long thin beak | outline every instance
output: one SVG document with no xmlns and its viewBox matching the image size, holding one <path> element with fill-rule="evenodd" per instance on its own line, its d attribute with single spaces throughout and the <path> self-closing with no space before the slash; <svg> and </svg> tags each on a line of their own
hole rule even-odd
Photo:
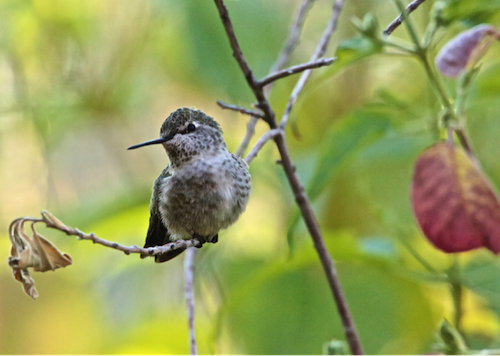
<svg viewBox="0 0 500 356">
<path fill-rule="evenodd" d="M 145 146 L 157 144 L 160 144 L 170 140 L 175 136 L 173 135 L 171 136 L 163 137 L 156 139 L 144 142 L 136 145 L 131 146 L 126 150 L 130 150 L 138 148 Z"/>
</svg>

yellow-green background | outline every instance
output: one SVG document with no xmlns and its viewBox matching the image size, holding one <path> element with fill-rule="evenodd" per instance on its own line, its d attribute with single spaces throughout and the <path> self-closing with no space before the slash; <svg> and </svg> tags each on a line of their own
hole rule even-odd
<svg viewBox="0 0 500 356">
<path fill-rule="evenodd" d="M 197 107 L 220 121 L 229 149 L 235 152 L 244 134 L 247 117 L 218 108 L 216 98 L 248 107 L 254 100 L 233 57 L 213 2 L 206 0 L 121 1 L 113 0 L 1 0 L 0 9 L 0 260 L 5 262 L 0 268 L 0 354 L 180 354 L 188 352 L 186 309 L 184 304 L 182 258 L 160 265 L 54 232 L 41 232 L 74 259 L 74 265 L 59 271 L 33 275 L 41 298 L 33 302 L 13 278 L 6 262 L 9 253 L 8 222 L 21 215 L 38 216 L 41 209 L 48 209 L 67 224 L 123 244 L 142 244 L 147 226 L 151 183 L 169 161 L 160 146 L 126 152 L 129 145 L 157 137 L 161 123 L 170 112 L 181 106 Z M 419 152 L 439 138 L 436 125 L 439 106 L 421 66 L 415 60 L 393 55 L 378 55 L 363 61 L 317 70 L 291 115 L 301 138 L 286 132 L 299 177 L 306 183 L 315 180 L 314 207 L 331 254 L 337 260 L 340 278 L 367 353 L 428 353 L 441 318 L 452 319 L 452 304 L 446 284 L 436 282 L 408 251 L 408 244 L 441 272 L 450 266 L 451 257 L 435 250 L 416 229 L 411 213 L 408 190 L 413 163 Z M 199 250 L 196 263 L 196 328 L 200 353 L 320 354 L 325 341 L 344 338 L 331 295 L 303 222 L 295 229 L 292 252 L 287 242 L 287 229 L 297 212 L 292 195 L 277 160 L 277 151 L 270 143 L 251 164 L 253 191 L 247 210 L 235 225 L 220 234 L 219 243 Z M 258 78 L 265 75 L 282 47 L 298 0 L 230 0 L 226 1 L 246 58 Z M 476 251 L 460 256 L 466 289 L 463 326 L 469 344 L 474 348 L 499 347 L 500 265 L 488 251 Z M 468 129 L 482 167 L 497 187 L 500 182 L 498 139 L 500 132 L 500 44 L 495 43 L 486 57 L 468 106 Z M 328 54 L 332 57 L 338 44 L 356 35 L 350 19 L 372 11 L 384 28 L 398 13 L 390 1 L 347 0 Z M 318 0 L 306 23 L 301 43 L 289 65 L 307 61 L 329 18 L 331 1 Z M 471 14 L 488 1 L 479 1 L 439 36 L 434 54 L 453 35 L 482 20 L 500 26 L 499 1 L 491 1 L 487 13 Z M 278 82 L 269 99 L 280 117 L 297 76 Z M 426 24 L 432 1 L 428 1 L 412 16 L 421 35 Z M 259 122 L 253 143 L 267 126 Z M 445 80 L 446 87 L 453 93 L 455 80 Z M 393 36 L 407 38 L 403 27 Z"/>
</svg>

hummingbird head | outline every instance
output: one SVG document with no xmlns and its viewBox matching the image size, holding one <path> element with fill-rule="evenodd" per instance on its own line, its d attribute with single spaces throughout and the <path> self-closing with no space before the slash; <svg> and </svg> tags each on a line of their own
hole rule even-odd
<svg viewBox="0 0 500 356">
<path fill-rule="evenodd" d="M 220 150 L 225 150 L 226 146 L 222 136 L 222 131 L 218 123 L 212 118 L 201 111 L 190 108 L 180 108 L 170 114 L 161 126 L 160 134 L 160 138 L 135 145 L 128 148 L 129 150 L 149 145 L 158 144 L 162 144 L 166 151 L 172 164 L 175 166 L 190 161 L 193 157 L 216 154 Z"/>
</svg>

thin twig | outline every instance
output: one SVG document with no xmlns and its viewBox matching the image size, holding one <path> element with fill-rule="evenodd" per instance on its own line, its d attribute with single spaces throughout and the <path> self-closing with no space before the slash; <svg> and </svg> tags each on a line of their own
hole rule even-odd
<svg viewBox="0 0 500 356">
<path fill-rule="evenodd" d="M 298 44 L 303 26 L 308 13 L 315 0 L 304 0 L 298 8 L 295 14 L 293 23 L 290 29 L 289 34 L 284 46 L 277 59 L 270 69 L 269 74 L 270 75 L 277 71 L 281 70 L 284 65 L 288 62 L 289 58 Z M 258 121 L 255 117 L 251 117 L 247 124 L 247 128 L 244 139 L 237 150 L 236 155 L 241 156 L 245 153 L 255 132 L 255 127 Z M 264 95 L 267 97 L 272 89 L 274 82 L 264 88 Z"/>
<path fill-rule="evenodd" d="M 304 0 L 298 8 L 295 14 L 294 20 L 290 29 L 288 37 L 283 48 L 278 57 L 278 58 L 271 68 L 270 70 L 270 74 L 278 71 L 287 63 L 289 58 L 297 46 L 299 42 L 301 32 L 307 15 L 315 0 Z"/>
<path fill-rule="evenodd" d="M 185 277 L 185 296 L 186 300 L 188 317 L 189 337 L 189 343 L 190 355 L 198 355 L 195 331 L 194 304 L 194 261 L 196 253 L 196 249 L 192 248 L 188 248 L 185 255 L 184 265 Z"/>
<path fill-rule="evenodd" d="M 196 238 L 188 240 L 179 240 L 165 244 L 166 245 L 144 248 L 142 248 L 136 245 L 131 246 L 127 246 L 100 238 L 93 233 L 88 234 L 83 232 L 76 228 L 70 227 L 60 221 L 50 213 L 44 210 L 41 214 L 43 218 L 36 218 L 26 217 L 15 219 L 17 220 L 21 219 L 25 222 L 44 223 L 46 227 L 55 229 L 65 233 L 69 236 L 77 236 L 79 240 L 89 240 L 96 244 L 115 249 L 123 252 L 128 255 L 131 254 L 140 254 L 143 256 L 153 256 L 177 249 L 186 249 L 190 247 L 201 247 L 202 245 L 200 241 Z"/>
<path fill-rule="evenodd" d="M 400 14 L 395 20 L 391 22 L 383 32 L 384 35 L 389 36 L 395 29 L 401 25 L 404 19 L 404 14 Z M 407 14 L 409 14 L 418 8 L 421 4 L 425 2 L 425 0 L 413 0 L 406 8 Z"/>
<path fill-rule="evenodd" d="M 258 153 L 268 141 L 272 139 L 278 135 L 283 134 L 283 130 L 278 128 L 279 129 L 272 129 L 268 131 L 260 138 L 252 149 L 245 158 L 246 163 L 249 164 L 256 157 Z"/>
<path fill-rule="evenodd" d="M 244 108 L 236 105 L 228 104 L 217 99 L 217 103 L 221 108 L 230 110 L 238 112 L 244 114 L 249 115 L 253 117 L 262 118 L 263 116 L 262 114 L 256 111 Z"/>
<path fill-rule="evenodd" d="M 252 116 L 248 122 L 247 125 L 245 136 L 237 150 L 235 154 L 239 157 L 241 157 L 246 151 L 253 136 L 255 132 L 255 128 L 257 121 L 258 123 L 259 118 L 255 117 Z"/>
<path fill-rule="evenodd" d="M 335 58 L 323 58 L 316 61 L 313 61 L 306 63 L 294 66 L 274 73 L 264 78 L 258 82 L 259 86 L 263 87 L 268 85 L 279 79 L 292 75 L 297 74 L 309 69 L 318 68 L 324 66 L 330 65 L 334 62 Z"/>
<path fill-rule="evenodd" d="M 309 232 L 312 238 L 326 276 L 340 316 L 347 341 L 353 354 L 363 354 L 363 350 L 357 333 L 355 325 L 348 308 L 333 261 L 326 247 L 317 221 L 306 193 L 295 171 L 284 135 L 275 135 L 274 140 L 280 153 L 282 165 L 295 198 Z M 233 51 L 233 55 L 240 66 L 249 86 L 253 92 L 258 102 L 258 107 L 262 110 L 265 120 L 272 130 L 278 127 L 274 112 L 267 99 L 262 88 L 258 86 L 249 67 L 244 58 L 235 35 L 233 27 L 223 0 L 214 0 Z M 328 33 L 324 35 L 317 48 L 315 61 L 323 55 L 336 23 L 343 4 L 343 0 L 336 0 L 332 17 L 335 21 L 330 21 L 327 29 Z"/>
<path fill-rule="evenodd" d="M 329 21 L 321 39 L 320 40 L 310 60 L 310 62 L 316 61 L 325 54 L 331 37 L 337 26 L 339 16 L 344 4 L 344 0 L 336 0 L 333 6 L 333 10 Z M 295 86 L 290 97 L 281 120 L 280 127 L 285 128 L 294 105 L 300 93 L 303 89 L 312 71 L 311 69 L 304 71 Z"/>
</svg>

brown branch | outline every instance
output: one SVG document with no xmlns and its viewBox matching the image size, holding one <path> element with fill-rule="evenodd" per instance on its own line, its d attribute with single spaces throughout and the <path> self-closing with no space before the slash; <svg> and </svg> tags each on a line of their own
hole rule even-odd
<svg viewBox="0 0 500 356">
<path fill-rule="evenodd" d="M 185 255 L 184 265 L 185 275 L 185 288 L 184 288 L 187 307 L 188 318 L 189 336 L 189 343 L 190 355 L 198 355 L 195 331 L 194 304 L 194 261 L 196 253 L 196 249 L 192 248 L 188 248 Z"/>
<path fill-rule="evenodd" d="M 294 20 L 289 32 L 289 34 L 284 46 L 277 59 L 270 69 L 269 74 L 270 75 L 279 70 L 287 63 L 289 58 L 298 44 L 303 26 L 308 13 L 315 0 L 304 0 L 298 8 L 295 14 Z M 255 127 L 258 121 L 254 116 L 248 121 L 245 136 L 236 153 L 236 155 L 241 156 L 245 153 L 255 132 Z M 267 97 L 273 86 L 274 83 L 264 87 L 264 95 Z"/>
<path fill-rule="evenodd" d="M 344 0 L 336 0 L 333 6 L 333 10 L 326 28 L 310 60 L 310 62 L 316 61 L 325 54 L 331 37 L 337 26 L 339 16 L 344 4 Z M 311 69 L 310 69 L 303 72 L 299 80 L 295 86 L 290 97 L 281 120 L 280 127 L 285 128 L 294 104 L 305 85 L 312 71 Z"/>
<path fill-rule="evenodd" d="M 225 103 L 217 99 L 217 103 L 221 108 L 230 110 L 238 112 L 244 114 L 249 115 L 253 117 L 262 118 L 263 116 L 262 114 L 256 111 L 248 109 L 235 105 Z"/>
<path fill-rule="evenodd" d="M 273 137 L 281 156 L 282 165 L 300 210 L 313 241 L 321 262 L 337 307 L 342 323 L 344 332 L 348 343 L 353 354 L 363 354 L 363 350 L 353 321 L 349 311 L 345 297 L 343 293 L 334 263 L 326 247 L 317 221 L 306 193 L 296 174 L 284 136 L 279 134 Z M 238 44 L 227 10 L 222 0 L 214 0 L 218 10 L 236 60 L 239 64 L 246 79 L 258 102 L 258 107 L 262 110 L 265 120 L 272 130 L 278 127 L 274 112 L 269 103 L 262 88 L 258 86 Z M 333 10 L 332 17 L 315 52 L 315 57 L 311 60 L 316 60 L 323 56 L 332 33 L 336 26 L 337 20 L 343 4 L 343 0 L 336 0 Z M 302 76 L 310 71 L 303 72 Z"/>
<path fill-rule="evenodd" d="M 278 128 L 279 129 L 272 129 L 268 131 L 260 138 L 252 149 L 245 158 L 246 163 L 249 164 L 256 157 L 258 153 L 268 141 L 274 138 L 278 135 L 282 135 L 283 134 L 283 130 Z"/>
<path fill-rule="evenodd" d="M 190 247 L 201 247 L 202 245 L 200 241 L 196 238 L 188 240 L 179 240 L 165 244 L 166 245 L 144 248 L 142 248 L 136 245 L 128 246 L 100 238 L 93 233 L 88 234 L 81 231 L 79 229 L 70 227 L 66 225 L 46 210 L 41 211 L 42 218 L 36 218 L 26 217 L 20 218 L 27 222 L 40 223 L 44 223 L 46 227 L 58 230 L 70 236 L 76 236 L 80 240 L 89 240 L 96 244 L 115 249 L 123 252 L 128 255 L 133 254 L 140 254 L 143 256 L 153 256 L 177 249 L 186 249 Z"/>
<path fill-rule="evenodd" d="M 405 14 L 400 14 L 395 20 L 391 22 L 383 32 L 384 35 L 389 36 L 395 29 L 401 25 L 404 19 Z M 407 15 L 408 15 L 415 10 L 423 3 L 426 1 L 424 0 L 413 0 L 406 8 Z"/>
<path fill-rule="evenodd" d="M 333 63 L 336 58 L 323 58 L 316 61 L 313 61 L 295 66 L 276 72 L 264 78 L 258 82 L 259 86 L 263 87 L 268 85 L 279 79 L 292 75 L 297 74 L 309 69 L 317 68 L 329 65 Z"/>
</svg>

